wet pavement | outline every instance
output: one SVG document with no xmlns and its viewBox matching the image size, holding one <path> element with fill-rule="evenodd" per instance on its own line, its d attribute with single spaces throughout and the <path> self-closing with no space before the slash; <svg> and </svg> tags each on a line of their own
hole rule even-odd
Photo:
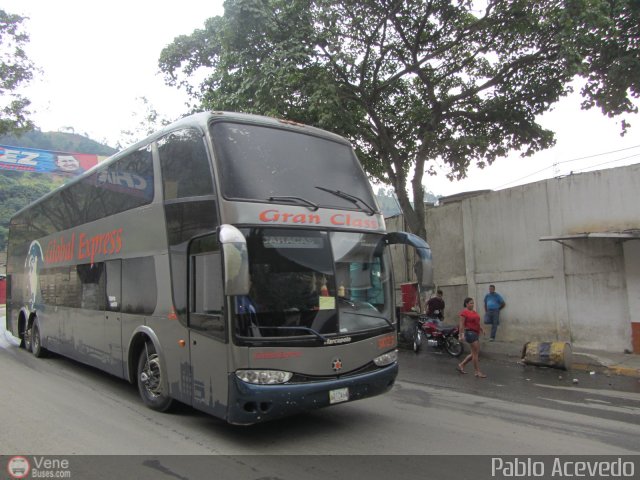
<svg viewBox="0 0 640 480">
<path fill-rule="evenodd" d="M 465 376 L 457 372 L 456 367 L 463 357 L 455 358 L 445 352 L 424 346 L 417 354 L 407 348 L 399 350 L 399 361 L 400 369 L 398 379 L 399 384 L 419 385 L 465 395 L 469 394 L 478 396 L 478 405 L 491 405 L 493 401 L 507 402 L 511 404 L 550 409 L 560 412 L 564 415 L 582 414 L 592 418 L 606 419 L 625 423 L 631 421 L 635 423 L 640 415 L 640 379 L 634 375 L 635 369 L 623 365 L 634 365 L 622 356 L 606 355 L 604 351 L 595 353 L 582 351 L 573 354 L 573 367 L 569 370 L 529 364 L 521 361 L 523 346 L 502 342 L 482 342 L 479 367 L 488 377 L 481 379 L 473 376 L 473 365 L 467 364 Z M 465 345 L 465 355 L 469 350 L 468 345 Z"/>
</svg>

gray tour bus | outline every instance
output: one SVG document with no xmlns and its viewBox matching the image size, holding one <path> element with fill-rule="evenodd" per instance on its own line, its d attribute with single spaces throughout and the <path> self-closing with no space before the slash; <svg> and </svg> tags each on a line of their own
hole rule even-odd
<svg viewBox="0 0 640 480">
<path fill-rule="evenodd" d="M 416 249 L 422 284 L 431 284 L 431 251 L 423 239 L 404 232 L 388 233 L 366 177 L 349 143 L 344 138 L 319 129 L 273 118 L 224 112 L 194 114 L 185 118 L 121 152 L 18 212 L 11 220 L 8 248 L 7 329 L 21 340 L 21 345 L 38 357 L 50 351 L 93 366 L 136 384 L 143 401 L 151 408 L 164 412 L 175 399 L 235 424 L 251 424 L 325 406 L 370 397 L 390 390 L 397 374 L 397 338 L 389 244 L 409 244 Z"/>
</svg>

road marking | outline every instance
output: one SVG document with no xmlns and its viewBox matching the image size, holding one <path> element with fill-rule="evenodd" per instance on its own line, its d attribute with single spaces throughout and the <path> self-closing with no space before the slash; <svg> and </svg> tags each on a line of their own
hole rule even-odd
<svg viewBox="0 0 640 480">
<path fill-rule="evenodd" d="M 575 387 L 556 386 L 550 385 L 539 384 L 535 384 L 536 386 L 544 388 L 563 390 L 571 391 L 594 394 L 609 397 L 637 401 L 635 402 L 640 402 L 640 397 L 637 393 L 631 392 L 612 391 L 599 389 L 595 389 Z"/>
<path fill-rule="evenodd" d="M 589 398 L 585 398 L 585 401 L 594 403 L 598 403 L 610 405 L 611 403 L 611 402 L 603 400 Z"/>
<path fill-rule="evenodd" d="M 620 407 L 609 405 L 605 405 L 590 403 L 565 401 L 557 399 L 539 397 L 543 400 L 553 402 L 564 405 L 582 407 L 599 410 L 609 411 L 618 413 L 636 415 L 640 415 L 640 408 L 634 407 Z"/>
</svg>

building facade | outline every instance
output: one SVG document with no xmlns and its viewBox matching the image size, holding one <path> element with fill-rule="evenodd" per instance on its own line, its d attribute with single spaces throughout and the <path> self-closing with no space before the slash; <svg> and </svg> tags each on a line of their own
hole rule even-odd
<svg viewBox="0 0 640 480">
<path fill-rule="evenodd" d="M 505 299 L 507 306 L 502 313 L 497 339 L 513 341 L 568 341 L 580 347 L 620 352 L 627 350 L 640 354 L 640 208 L 637 203 L 640 186 L 640 164 L 561 177 L 494 192 L 482 192 L 442 199 L 439 205 L 426 211 L 427 240 L 433 250 L 435 285 L 443 290 L 447 306 L 445 313 L 448 324 L 456 322 L 465 296 L 474 296 L 481 314 L 483 299 L 491 283 Z M 397 284 L 410 280 L 411 260 L 396 249 L 394 255 Z M 403 229 L 401 217 L 386 219 L 389 230 Z"/>
</svg>

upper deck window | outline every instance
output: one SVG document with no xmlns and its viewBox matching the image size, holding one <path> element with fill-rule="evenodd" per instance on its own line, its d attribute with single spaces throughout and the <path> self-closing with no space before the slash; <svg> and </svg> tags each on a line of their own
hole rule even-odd
<svg viewBox="0 0 640 480">
<path fill-rule="evenodd" d="M 62 189 L 37 204 L 13 220 L 22 227 L 15 232 L 20 236 L 14 240 L 27 242 L 29 237 L 41 237 L 72 228 L 151 203 L 154 195 L 154 176 L 151 149 L 147 146 L 126 155 L 113 162 L 101 166 L 88 175 Z"/>
<path fill-rule="evenodd" d="M 165 200 L 208 195 L 213 193 L 213 184 L 209 162 L 202 135 L 198 131 L 191 129 L 186 129 L 172 132 L 158 141 L 159 155 L 163 179 L 164 195 Z"/>
<path fill-rule="evenodd" d="M 211 130 L 221 177 L 222 194 L 225 198 L 264 201 L 278 201 L 280 197 L 298 197 L 322 207 L 346 209 L 357 209 L 353 202 L 317 187 L 339 190 L 360 198 L 370 205 L 376 205 L 369 184 L 349 144 L 293 130 L 246 124 L 218 122 L 211 125 Z"/>
</svg>

